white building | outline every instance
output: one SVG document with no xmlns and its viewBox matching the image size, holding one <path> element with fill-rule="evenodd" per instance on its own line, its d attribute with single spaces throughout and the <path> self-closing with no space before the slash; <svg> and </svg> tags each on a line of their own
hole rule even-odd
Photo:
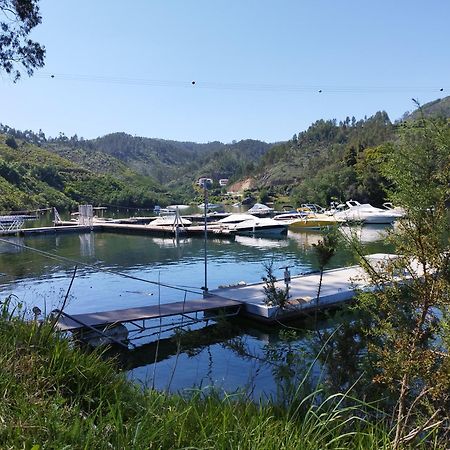
<svg viewBox="0 0 450 450">
<path fill-rule="evenodd" d="M 203 188 L 204 186 L 205 188 L 205 184 L 211 186 L 212 186 L 213 182 L 212 178 L 202 177 L 198 179 L 197 184 L 199 186 Z"/>
</svg>

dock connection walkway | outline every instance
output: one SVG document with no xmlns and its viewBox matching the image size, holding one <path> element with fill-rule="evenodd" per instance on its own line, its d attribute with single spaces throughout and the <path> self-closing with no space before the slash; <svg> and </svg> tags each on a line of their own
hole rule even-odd
<svg viewBox="0 0 450 450">
<path fill-rule="evenodd" d="M 107 332 L 115 327 L 125 324 L 130 324 L 142 331 L 162 326 L 146 326 L 146 321 L 173 316 L 181 316 L 194 323 L 206 320 L 213 320 L 220 316 L 234 316 L 242 314 L 256 320 L 270 323 L 340 306 L 353 298 L 358 291 L 366 291 L 372 289 L 368 282 L 367 274 L 359 265 L 328 270 L 323 273 L 320 297 L 316 298 L 321 274 L 317 273 L 293 276 L 289 285 L 289 302 L 283 309 L 276 305 L 268 305 L 264 291 L 264 283 L 245 284 L 212 290 L 202 299 L 101 312 L 72 315 L 56 310 L 60 315 L 57 324 L 59 330 L 81 334 L 90 332 L 110 341 L 117 342 Z M 374 266 L 396 255 L 375 254 L 367 257 Z M 216 316 L 208 314 L 205 318 L 199 319 L 197 313 L 217 312 Z M 285 288 L 284 280 L 276 281 L 276 288 Z M 136 323 L 141 321 L 142 325 Z"/>
</svg>

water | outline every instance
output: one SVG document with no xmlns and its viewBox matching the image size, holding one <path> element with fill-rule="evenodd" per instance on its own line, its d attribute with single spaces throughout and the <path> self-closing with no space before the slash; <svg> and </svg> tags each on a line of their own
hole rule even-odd
<svg viewBox="0 0 450 450">
<path fill-rule="evenodd" d="M 29 308 L 36 306 L 47 312 L 59 306 L 66 293 L 76 265 L 77 272 L 66 308 L 67 313 L 90 312 L 163 303 L 200 298 L 204 279 L 204 241 L 198 238 L 176 239 L 99 232 L 99 233 L 49 235 L 21 238 L 15 237 L 0 241 L 0 296 L 3 298 L 12 293 Z M 192 326 L 193 332 L 186 334 L 181 350 L 169 333 L 163 333 L 158 347 L 153 343 L 157 335 L 141 340 L 142 347 L 129 353 L 124 362 L 129 377 L 144 385 L 175 391 L 192 387 L 212 386 L 229 391 L 244 390 L 254 397 L 279 395 L 278 365 L 261 363 L 261 358 L 274 355 L 282 361 L 284 357 L 286 341 L 279 338 L 279 329 L 259 326 L 247 321 L 238 321 L 224 325 Z M 259 282 L 265 274 L 264 264 L 272 261 L 277 276 L 282 277 L 282 266 L 290 265 L 292 275 L 308 272 L 317 268 L 312 245 L 323 236 L 316 231 L 290 232 L 287 237 L 278 239 L 238 237 L 234 240 L 208 240 L 208 288 L 213 289 L 223 284 L 232 284 L 240 281 Z M 387 251 L 380 239 L 383 227 L 364 227 L 361 237 L 367 253 Z M 355 262 L 349 250 L 341 250 L 332 258 L 329 268 L 346 266 Z M 298 356 L 304 338 L 301 333 L 290 345 L 299 346 L 295 351 Z M 177 288 L 159 287 L 157 281 Z M 38 253 L 22 247 L 27 246 L 46 253 Z"/>
</svg>

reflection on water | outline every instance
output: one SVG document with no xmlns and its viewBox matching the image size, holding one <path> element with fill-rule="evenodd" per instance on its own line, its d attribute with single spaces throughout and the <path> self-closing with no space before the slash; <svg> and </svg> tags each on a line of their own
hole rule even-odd
<svg viewBox="0 0 450 450">
<path fill-rule="evenodd" d="M 365 243 L 377 242 L 381 241 L 386 238 L 388 232 L 392 229 L 392 225 L 370 224 L 372 225 L 356 226 L 343 226 L 339 227 L 340 232 L 348 239 L 356 239 L 360 242 L 364 244 Z"/>
<path fill-rule="evenodd" d="M 85 233 L 79 235 L 80 245 L 80 255 L 84 257 L 94 257 L 95 255 L 95 234 L 93 233 Z"/>
<path fill-rule="evenodd" d="M 323 239 L 323 235 L 320 231 L 312 230 L 293 230 L 289 229 L 288 234 L 289 238 L 294 239 L 302 249 L 307 250 L 311 250 L 312 246 L 318 244 L 319 240 Z"/>
<path fill-rule="evenodd" d="M 204 282 L 204 242 L 201 238 L 177 239 L 98 232 L 98 233 L 47 235 L 19 238 L 6 238 L 12 243 L 32 247 L 65 260 L 50 259 L 41 254 L 0 242 L 0 255 L 0 296 L 4 297 L 13 292 L 30 307 L 36 305 L 46 312 L 60 304 L 67 290 L 75 265 L 81 263 L 74 281 L 67 309 L 68 313 L 90 312 L 187 300 L 200 297 L 200 288 Z M 123 361 L 130 377 L 144 383 L 150 383 L 161 389 L 167 389 L 170 379 L 170 390 L 210 384 L 230 390 L 252 386 L 252 393 L 257 396 L 276 392 L 276 366 L 262 365 L 253 356 L 263 356 L 269 351 L 278 358 L 279 367 L 284 367 L 282 359 L 287 347 L 278 337 L 279 330 L 257 327 L 244 321 L 238 324 L 227 322 L 225 329 L 209 324 L 208 328 L 192 326 L 194 334 L 185 336 L 183 352 L 168 333 L 164 334 L 157 354 L 156 346 L 149 339 L 140 341 L 145 345 L 132 353 L 129 361 Z M 233 284 L 241 280 L 248 282 L 259 282 L 265 274 L 264 264 L 273 261 L 276 268 L 289 265 L 293 275 L 317 269 L 317 264 L 312 246 L 323 236 L 319 231 L 289 231 L 288 236 L 280 238 L 236 237 L 236 241 L 214 239 L 208 240 L 208 286 L 213 289 L 222 284 Z M 380 228 L 364 227 L 360 233 L 367 253 L 386 251 L 386 247 L 378 240 Z M 353 264 L 354 260 L 350 251 L 341 248 L 332 259 L 329 268 Z M 180 288 L 177 290 L 156 286 L 157 281 Z M 303 337 L 291 342 L 291 346 L 303 344 Z M 142 281 L 122 277 L 120 273 L 146 280 Z M 277 269 L 275 275 L 281 277 L 283 272 Z"/>
<path fill-rule="evenodd" d="M 270 238 L 255 237 L 249 236 L 243 236 L 237 235 L 234 241 L 241 245 L 248 246 L 260 249 L 270 249 L 287 247 L 289 245 L 289 241 L 287 240 L 286 236 L 282 236 Z"/>
<path fill-rule="evenodd" d="M 23 251 L 22 247 L 24 243 L 24 239 L 21 237 L 9 237 L 6 242 L 0 241 L 0 254 L 13 253 L 19 253 Z"/>
</svg>

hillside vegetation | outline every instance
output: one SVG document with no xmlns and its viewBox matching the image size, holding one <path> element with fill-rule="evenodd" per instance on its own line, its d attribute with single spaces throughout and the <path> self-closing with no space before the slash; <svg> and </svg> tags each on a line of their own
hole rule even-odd
<svg viewBox="0 0 450 450">
<path fill-rule="evenodd" d="M 289 141 L 274 147 L 264 156 L 255 176 L 258 188 L 268 188 L 281 193 L 286 193 L 299 203 L 310 201 L 328 205 L 331 200 L 344 200 L 352 197 L 364 201 L 379 203 L 384 198 L 380 188 L 380 179 L 370 179 L 370 169 L 367 162 L 369 150 L 394 138 L 395 129 L 385 112 L 378 112 L 373 117 L 358 121 L 349 118 L 339 123 L 335 120 L 320 120 L 311 125 L 308 129 Z"/>
<path fill-rule="evenodd" d="M 160 202 L 167 202 L 169 198 L 166 191 L 151 179 L 134 173 L 126 166 L 122 166 L 118 176 L 107 174 L 96 173 L 76 163 L 23 140 L 0 134 L 0 210 L 4 211 L 17 210 L 26 210 L 45 207 L 72 208 L 79 203 L 107 204 L 133 206 L 152 206 Z"/>
<path fill-rule="evenodd" d="M 385 201 L 386 181 L 380 176 L 377 166 L 387 148 L 381 145 L 395 140 L 402 122 L 392 123 L 386 112 L 378 112 L 371 117 L 358 120 L 348 117 L 344 120 L 318 120 L 305 131 L 295 134 L 291 140 L 275 144 L 252 140 L 246 140 L 224 144 L 218 141 L 202 144 L 138 137 L 123 133 L 113 133 L 96 139 L 86 140 L 75 135 L 70 138 L 61 133 L 58 138 L 47 138 L 43 132 L 21 131 L 0 124 L 0 189 L 0 209 L 8 210 L 50 206 L 69 208 L 79 202 L 136 207 L 151 207 L 156 204 L 187 203 L 194 201 L 199 194 L 195 188 L 195 181 L 201 176 L 212 177 L 216 182 L 221 178 L 227 178 L 237 186 L 250 185 L 255 198 L 265 199 L 288 198 L 291 203 L 316 202 L 326 206 L 332 201 L 344 201 L 350 198 L 379 205 Z M 450 117 L 450 96 L 429 103 L 413 113 L 404 115 L 403 121 L 413 120 L 421 115 Z M 218 186 L 214 193 L 220 193 Z"/>
</svg>

